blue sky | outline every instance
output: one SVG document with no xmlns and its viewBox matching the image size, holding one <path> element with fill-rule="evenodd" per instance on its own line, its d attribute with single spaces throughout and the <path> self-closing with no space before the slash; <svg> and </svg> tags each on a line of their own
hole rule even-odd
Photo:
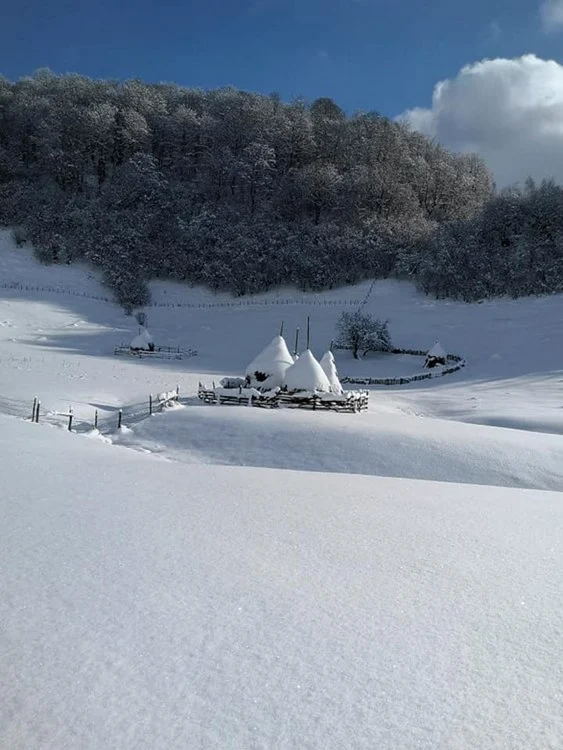
<svg viewBox="0 0 563 750">
<path fill-rule="evenodd" d="M 0 72 L 12 80 L 43 66 L 58 72 L 78 72 L 96 77 L 113 78 L 137 77 L 155 82 L 163 80 L 207 88 L 229 85 L 265 93 L 277 91 L 286 99 L 299 95 L 311 100 L 319 96 L 330 96 L 348 111 L 373 110 L 392 116 L 414 106 L 429 106 L 434 85 L 440 80 L 455 77 L 463 65 L 488 57 L 516 57 L 532 51 L 543 58 L 563 59 L 562 37 L 542 33 L 537 4 L 528 0 L 474 0 L 470 4 L 453 0 L 215 0 L 135 0 L 21 0 L 9 4 L 2 0 L 0 31 Z"/>
</svg>

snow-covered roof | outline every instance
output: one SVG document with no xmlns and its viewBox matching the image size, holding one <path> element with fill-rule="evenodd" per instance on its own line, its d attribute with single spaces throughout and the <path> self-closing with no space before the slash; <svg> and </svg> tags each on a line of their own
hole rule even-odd
<svg viewBox="0 0 563 750">
<path fill-rule="evenodd" d="M 146 328 L 143 328 L 139 334 L 133 338 L 129 346 L 133 349 L 148 349 L 150 344 L 154 343 L 152 336 Z"/>
<path fill-rule="evenodd" d="M 299 358 L 285 373 L 284 384 L 289 391 L 313 391 L 330 392 L 331 385 L 324 370 L 308 348 Z"/>
<path fill-rule="evenodd" d="M 447 356 L 445 351 L 439 342 L 436 342 L 432 348 L 427 352 L 427 357 L 443 358 L 444 360 Z"/>
<path fill-rule="evenodd" d="M 254 382 L 256 373 L 261 373 L 267 376 L 267 382 L 263 381 L 256 383 L 262 386 L 264 383 L 271 388 L 282 385 L 284 375 L 288 368 L 293 365 L 293 359 L 287 347 L 287 345 L 283 337 L 278 335 L 274 337 L 270 343 L 255 358 L 248 366 L 245 374 Z"/>
<path fill-rule="evenodd" d="M 320 365 L 327 377 L 331 386 L 332 393 L 341 394 L 343 390 L 338 375 L 336 367 L 335 360 L 333 353 L 330 350 L 325 353 L 320 361 Z"/>
</svg>

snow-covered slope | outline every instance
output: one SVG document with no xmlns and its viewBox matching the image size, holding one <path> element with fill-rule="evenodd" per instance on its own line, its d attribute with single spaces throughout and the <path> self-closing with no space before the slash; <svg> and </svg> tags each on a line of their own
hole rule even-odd
<svg viewBox="0 0 563 750">
<path fill-rule="evenodd" d="M 112 357 L 115 344 L 129 343 L 140 328 L 116 306 L 97 299 L 109 294 L 90 271 L 81 267 L 37 265 L 28 249 L 15 250 L 7 232 L 0 232 L 0 397 L 30 403 L 37 394 L 49 408 L 67 409 L 70 396 L 77 413 L 92 417 L 94 404 L 114 409 L 118 404 L 148 399 L 148 393 L 180 383 L 183 393 L 195 392 L 198 380 L 219 381 L 224 374 L 241 375 L 260 347 L 278 331 L 282 320 L 290 342 L 295 327 L 305 328 L 308 315 L 312 318 L 312 352 L 319 358 L 334 336 L 335 323 L 349 302 L 366 297 L 368 284 L 319 294 L 302 294 L 288 289 L 255 298 L 238 300 L 188 287 L 160 282 L 153 284 L 154 306 L 147 309 L 148 325 L 157 344 L 192 347 L 200 352 L 197 358 L 178 362 L 127 361 Z M 563 434 L 563 295 L 519 300 L 497 300 L 476 305 L 437 301 L 419 295 L 407 284 L 390 281 L 376 283 L 364 310 L 388 319 L 397 346 L 427 349 L 438 339 L 447 350 L 467 357 L 468 367 L 452 376 L 396 389 L 376 389 L 372 403 L 378 402 L 383 410 Z M 423 358 L 376 354 L 356 363 L 346 352 L 336 352 L 339 376 L 351 375 L 385 377 L 422 371 Z M 31 287 L 13 290 L 1 287 L 15 283 Z M 36 291 L 37 286 L 74 294 Z"/>
<path fill-rule="evenodd" d="M 563 505 L 559 494 L 366 477 L 283 472 L 260 469 L 213 468 L 174 464 L 48 428 L 0 418 L 0 453 L 11 470 L 0 491 L 2 512 L 0 576 L 0 746 L 14 750 L 61 750 L 227 748 L 428 750 L 460 748 L 559 749 L 562 734 L 560 645 Z"/>
<path fill-rule="evenodd" d="M 369 414 L 356 416 L 322 412 L 280 410 L 276 413 L 252 408 L 211 407 L 206 405 L 188 407 L 138 424 L 125 434 L 113 436 L 114 442 L 188 463 L 217 464 L 387 476 L 553 490 L 563 490 L 563 438 L 559 436 L 455 423 L 450 421 L 381 413 L 376 406 Z"/>
<path fill-rule="evenodd" d="M 317 357 L 327 348 L 340 312 L 367 295 L 369 284 L 314 295 L 285 290 L 242 301 L 162 282 L 153 285 L 154 305 L 146 309 L 155 344 L 196 348 L 197 358 L 154 362 L 114 357 L 114 346 L 129 342 L 140 331 L 135 321 L 105 299 L 109 292 L 83 267 L 40 267 L 27 249 L 15 250 L 6 232 L 0 235 L 0 529 L 0 747 L 15 750 L 117 750 L 355 748 L 386 750 L 559 749 L 563 732 L 560 668 L 563 492 L 563 477 L 563 296 L 469 305 L 428 300 L 403 283 L 377 282 L 363 309 L 388 319 L 397 346 L 426 349 L 436 340 L 469 362 L 458 374 L 399 389 L 372 388 L 367 415 L 203 406 L 194 398 L 198 383 L 241 374 L 261 346 L 283 327 L 288 334 L 311 318 L 312 350 Z M 71 404 L 77 420 L 92 420 L 97 408 L 106 427 L 119 405 L 139 403 L 178 384 L 187 404 L 110 435 L 113 445 L 45 425 L 33 425 L 1 414 L 30 415 L 33 397 L 41 397 L 42 408 L 66 411 Z M 423 357 L 379 355 L 357 362 L 337 351 L 339 375 L 393 376 L 421 370 Z"/>
</svg>

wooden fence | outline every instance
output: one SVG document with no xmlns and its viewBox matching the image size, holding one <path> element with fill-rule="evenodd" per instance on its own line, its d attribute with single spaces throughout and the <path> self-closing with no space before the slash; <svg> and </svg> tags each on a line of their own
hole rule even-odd
<svg viewBox="0 0 563 750">
<path fill-rule="evenodd" d="M 260 306 L 276 306 L 299 305 L 319 306 L 323 307 L 330 306 L 357 306 L 366 302 L 367 298 L 363 300 L 353 299 L 309 299 L 304 298 L 250 299 L 242 299 L 234 301 L 216 302 L 181 302 L 155 301 L 147 303 L 144 307 L 151 308 L 215 309 L 227 309 Z M 54 294 L 77 297 L 110 303 L 115 303 L 114 299 L 104 295 L 98 295 L 83 291 L 45 285 L 34 285 L 14 281 L 0 283 L 0 289 Z"/>
<path fill-rule="evenodd" d="M 404 385 L 411 383 L 435 378 L 454 373 L 465 367 L 466 361 L 460 356 L 452 354 L 448 354 L 445 359 L 451 365 L 438 368 L 433 368 L 427 372 L 409 376 L 387 378 L 357 377 L 341 377 L 341 383 L 347 383 L 361 385 L 383 385 L 387 386 Z M 394 349 L 389 352 L 391 354 L 406 354 L 414 356 L 426 356 L 427 352 L 422 350 L 408 349 Z M 346 349 L 349 347 L 336 347 L 342 349 Z"/>
<path fill-rule="evenodd" d="M 274 408 L 283 407 L 317 410 L 328 410 L 351 413 L 367 411 L 369 402 L 369 391 L 351 391 L 341 394 L 302 392 L 292 393 L 280 390 L 263 393 L 254 388 L 245 388 L 241 386 L 234 388 L 217 387 L 209 388 L 200 383 L 198 390 L 198 398 L 206 404 L 227 405 L 244 405 L 265 408 Z"/>
<path fill-rule="evenodd" d="M 188 348 L 161 346 L 155 347 L 154 350 L 132 349 L 130 345 L 122 344 L 114 348 L 114 354 L 118 356 L 129 356 L 136 357 L 140 359 L 159 359 L 180 360 L 198 355 L 198 351 L 193 349 Z"/>
<path fill-rule="evenodd" d="M 108 433 L 125 426 L 137 423 L 158 412 L 162 412 L 164 408 L 180 401 L 179 385 L 173 390 L 161 392 L 155 395 L 150 394 L 146 402 L 128 405 L 119 408 L 113 417 L 104 416 L 100 419 L 99 411 L 95 409 L 90 420 L 84 419 L 76 420 L 72 406 L 65 412 L 52 411 L 43 409 L 40 399 L 35 398 L 32 405 L 30 421 L 34 423 L 46 422 L 50 424 L 59 424 L 63 422 L 69 431 L 86 432 L 95 429 Z"/>
</svg>

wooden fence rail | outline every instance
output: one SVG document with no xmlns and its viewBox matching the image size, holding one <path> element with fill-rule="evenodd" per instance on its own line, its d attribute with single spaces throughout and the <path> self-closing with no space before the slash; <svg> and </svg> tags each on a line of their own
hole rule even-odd
<svg viewBox="0 0 563 750">
<path fill-rule="evenodd" d="M 65 420 L 68 431 L 87 432 L 93 429 L 110 433 L 116 429 L 120 429 L 128 424 L 134 424 L 142 421 L 158 411 L 162 412 L 164 408 L 180 401 L 180 389 L 178 385 L 174 390 L 162 391 L 156 395 L 150 394 L 146 402 L 137 404 L 127 405 L 118 409 L 115 417 L 106 416 L 100 421 L 98 409 L 94 410 L 92 422 L 86 419 L 76 422 L 74 410 L 70 406 L 67 412 L 48 411 L 42 410 L 40 401 L 36 396 L 33 401 L 30 422 L 37 423 L 44 421 L 51 424 L 59 424 L 61 420 Z M 14 416 L 24 416 L 20 413 Z"/>
<path fill-rule="evenodd" d="M 409 376 L 385 378 L 362 377 L 356 376 L 349 377 L 347 376 L 341 378 L 341 383 L 347 383 L 361 385 L 383 385 L 387 386 L 404 385 L 415 382 L 432 379 L 453 373 L 461 369 L 466 366 L 466 361 L 460 355 L 448 354 L 445 359 L 452 365 L 445 367 L 437 368 L 433 368 L 427 372 Z M 391 354 L 406 354 L 416 356 L 426 356 L 426 351 L 410 349 L 394 349 L 387 352 Z M 349 347 L 336 347 L 342 349 Z"/>
</svg>

